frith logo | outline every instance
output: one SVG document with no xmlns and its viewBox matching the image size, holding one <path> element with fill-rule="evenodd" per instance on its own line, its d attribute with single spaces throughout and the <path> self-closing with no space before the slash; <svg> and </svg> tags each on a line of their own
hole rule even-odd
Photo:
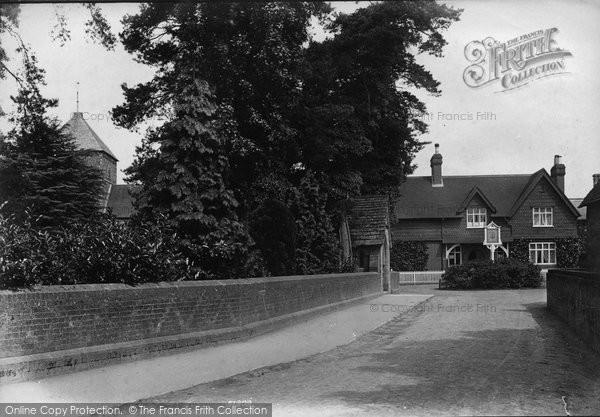
<svg viewBox="0 0 600 417">
<path fill-rule="evenodd" d="M 573 56 L 570 52 L 557 47 L 554 36 L 558 31 L 557 27 L 544 30 L 540 30 L 520 36 L 503 43 L 498 42 L 490 36 L 482 41 L 473 41 L 466 45 L 464 52 L 465 58 L 472 64 L 464 70 L 463 79 L 467 86 L 477 88 L 499 81 L 502 87 L 501 91 L 505 91 L 520 87 L 534 80 L 553 75 L 565 73 L 565 66 L 564 57 Z"/>
</svg>

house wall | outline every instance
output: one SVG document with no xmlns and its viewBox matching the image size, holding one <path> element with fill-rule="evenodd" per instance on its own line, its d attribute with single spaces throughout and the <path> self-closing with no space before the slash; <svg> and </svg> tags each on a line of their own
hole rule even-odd
<svg viewBox="0 0 600 417">
<path fill-rule="evenodd" d="M 428 253 L 429 255 L 427 263 L 427 270 L 432 271 L 438 271 L 443 270 L 443 260 L 445 257 L 445 251 L 443 245 L 439 242 L 426 242 Z"/>
<path fill-rule="evenodd" d="M 577 219 L 565 205 L 560 197 L 546 180 L 542 180 L 534 189 L 515 214 L 510 222 L 512 230 L 512 235 L 514 239 L 526 238 L 540 241 L 566 237 L 577 237 Z M 554 227 L 533 227 L 532 211 L 533 207 L 553 207 Z"/>
<path fill-rule="evenodd" d="M 600 273 L 600 201 L 591 204 L 587 208 L 587 245 L 586 250 L 589 269 L 597 273 Z"/>
<path fill-rule="evenodd" d="M 41 372 L 61 373 L 83 363 L 85 368 L 155 352 L 227 340 L 234 340 L 257 332 L 257 323 L 269 330 L 282 318 L 293 318 L 295 314 L 381 294 L 381 279 L 378 273 L 342 274 L 260 278 L 232 280 L 145 284 L 133 287 L 122 284 L 103 284 L 44 287 L 28 291 L 0 291 L 0 386 L 5 380 L 26 379 Z"/>
</svg>

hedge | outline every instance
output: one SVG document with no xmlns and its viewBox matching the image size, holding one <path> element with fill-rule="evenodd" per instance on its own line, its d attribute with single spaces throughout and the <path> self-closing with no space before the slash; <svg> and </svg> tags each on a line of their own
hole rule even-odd
<svg viewBox="0 0 600 417">
<path fill-rule="evenodd" d="M 528 262 L 524 262 L 511 258 L 495 261 L 485 261 L 475 262 L 451 267 L 441 276 L 448 288 L 457 289 L 490 289 L 513 288 L 532 288 L 539 287 L 542 282 L 541 272 L 539 267 Z"/>
<path fill-rule="evenodd" d="M 426 244 L 424 242 L 416 241 L 394 241 L 390 250 L 390 267 L 396 271 L 422 271 L 426 270 L 428 258 L 428 252 Z"/>
</svg>

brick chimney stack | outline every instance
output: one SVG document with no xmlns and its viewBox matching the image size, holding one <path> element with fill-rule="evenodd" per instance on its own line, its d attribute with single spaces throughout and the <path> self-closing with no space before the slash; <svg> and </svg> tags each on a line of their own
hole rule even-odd
<svg viewBox="0 0 600 417">
<path fill-rule="evenodd" d="M 439 144 L 435 144 L 435 153 L 431 159 L 431 166 L 432 174 L 431 179 L 433 187 L 443 187 L 442 166 L 443 160 L 442 156 L 439 152 Z"/>
<path fill-rule="evenodd" d="M 600 181 L 600 174 L 594 174 L 593 177 L 593 185 L 596 186 Z"/>
<path fill-rule="evenodd" d="M 562 162 L 562 157 L 559 155 L 555 155 L 554 161 L 554 165 L 551 169 L 551 176 L 555 183 L 561 190 L 564 194 L 565 188 L 564 179 L 566 171 L 565 165 Z"/>
</svg>

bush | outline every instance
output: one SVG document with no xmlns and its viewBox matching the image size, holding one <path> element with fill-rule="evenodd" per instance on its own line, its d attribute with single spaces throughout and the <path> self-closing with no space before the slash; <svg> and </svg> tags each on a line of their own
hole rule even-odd
<svg viewBox="0 0 600 417">
<path fill-rule="evenodd" d="M 97 214 L 86 222 L 75 223 L 70 227 L 51 232 L 41 230 L 35 227 L 35 219 L 28 218 L 21 224 L 14 223 L 11 218 L 0 217 L 0 289 L 28 288 L 37 285 L 54 285 L 100 283 L 123 283 L 133 285 L 145 282 L 171 281 L 197 278 L 202 276 L 202 271 L 192 273 L 188 260 L 182 255 L 176 234 L 172 234 L 161 219 L 151 224 L 120 224 L 112 216 L 105 214 Z"/>
<path fill-rule="evenodd" d="M 394 241 L 390 250 L 390 267 L 396 271 L 422 271 L 426 270 L 428 258 L 428 253 L 426 244 L 424 242 L 414 241 Z"/>
<path fill-rule="evenodd" d="M 560 238 L 556 240 L 557 268 L 577 268 L 581 266 L 584 249 L 584 240 L 578 237 L 576 238 Z"/>
<path fill-rule="evenodd" d="M 475 262 L 457 266 L 452 266 L 443 274 L 442 278 L 446 281 L 448 288 L 461 289 L 472 289 L 531 288 L 540 287 L 542 280 L 539 267 L 528 262 L 523 262 L 512 258 L 496 261 L 485 261 Z"/>
<path fill-rule="evenodd" d="M 340 273 L 353 273 L 358 272 L 359 268 L 357 259 L 351 256 L 345 260 L 340 262 L 339 268 L 338 268 L 337 272 Z"/>
</svg>

